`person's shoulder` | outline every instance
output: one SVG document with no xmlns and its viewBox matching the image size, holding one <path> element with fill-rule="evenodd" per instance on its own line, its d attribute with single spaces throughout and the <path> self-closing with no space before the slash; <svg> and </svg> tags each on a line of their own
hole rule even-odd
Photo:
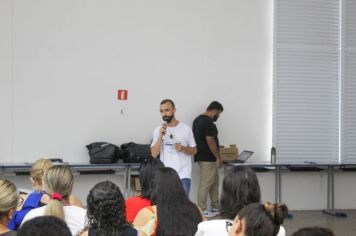
<svg viewBox="0 0 356 236">
<path fill-rule="evenodd" d="M 43 206 L 41 207 L 35 208 L 29 211 L 25 216 L 22 222 L 22 224 L 26 221 L 27 221 L 33 218 L 44 215 L 45 207 L 47 206 Z"/>
<path fill-rule="evenodd" d="M 203 229 L 203 228 L 208 229 L 212 229 L 217 227 L 221 225 L 223 225 L 225 228 L 226 222 L 228 220 L 224 219 L 215 219 L 213 220 L 203 221 L 198 224 L 198 228 Z"/>
<path fill-rule="evenodd" d="M 278 236 L 285 236 L 286 234 L 285 228 L 281 225 L 280 226 L 279 231 L 277 235 Z"/>
<path fill-rule="evenodd" d="M 222 219 L 214 219 L 216 220 L 203 221 L 198 224 L 198 228 L 196 236 L 197 235 L 202 235 L 206 236 L 211 235 L 227 235 L 226 230 L 226 220 Z"/>
<path fill-rule="evenodd" d="M 63 207 L 66 212 L 71 212 L 73 214 L 77 214 L 86 215 L 86 209 L 84 209 L 84 208 L 73 205 L 66 205 Z"/>
<path fill-rule="evenodd" d="M 203 124 L 208 123 L 213 123 L 212 119 L 207 116 L 207 115 L 202 114 L 200 115 L 196 118 L 196 122 L 203 123 Z"/>
<path fill-rule="evenodd" d="M 131 203 L 142 202 L 150 202 L 150 201 L 149 199 L 138 196 L 132 196 L 134 197 L 130 197 L 124 201 L 127 203 Z"/>
<path fill-rule="evenodd" d="M 181 120 L 178 124 L 179 128 L 184 129 L 190 129 L 191 131 L 191 127 L 187 124 L 185 122 L 181 122 Z"/>
<path fill-rule="evenodd" d="M 136 200 L 140 197 L 138 196 L 133 196 L 128 198 L 124 201 L 127 202 L 133 202 L 138 201 Z"/>
</svg>

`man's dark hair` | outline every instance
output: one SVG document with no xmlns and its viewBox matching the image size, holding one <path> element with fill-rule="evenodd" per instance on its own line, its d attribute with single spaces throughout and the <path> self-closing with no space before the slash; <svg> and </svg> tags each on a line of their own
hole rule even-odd
<svg viewBox="0 0 356 236">
<path fill-rule="evenodd" d="M 165 99 L 161 101 L 160 105 L 167 104 L 165 103 L 170 103 L 174 109 L 175 107 L 175 106 L 174 102 L 170 99 Z"/>
<path fill-rule="evenodd" d="M 304 227 L 293 233 L 292 236 L 334 236 L 334 234 L 330 229 L 321 227 Z"/>
<path fill-rule="evenodd" d="M 53 216 L 41 216 L 32 219 L 24 223 L 22 227 L 18 230 L 17 235 L 18 236 L 49 236 L 47 235 L 56 236 L 72 236 L 71 232 L 65 222 L 57 217 Z"/>
<path fill-rule="evenodd" d="M 217 101 L 212 101 L 214 102 L 211 102 L 207 108 L 208 111 L 214 110 L 223 111 L 224 109 L 222 105 L 222 104 Z"/>
</svg>

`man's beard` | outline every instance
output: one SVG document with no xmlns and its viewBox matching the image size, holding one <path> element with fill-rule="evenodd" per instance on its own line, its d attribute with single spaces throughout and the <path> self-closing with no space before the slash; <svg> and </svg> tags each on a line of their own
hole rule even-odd
<svg viewBox="0 0 356 236">
<path fill-rule="evenodd" d="M 163 121 L 168 122 L 166 123 L 170 123 L 174 117 L 174 115 L 170 116 L 164 116 L 162 117 Z"/>
</svg>

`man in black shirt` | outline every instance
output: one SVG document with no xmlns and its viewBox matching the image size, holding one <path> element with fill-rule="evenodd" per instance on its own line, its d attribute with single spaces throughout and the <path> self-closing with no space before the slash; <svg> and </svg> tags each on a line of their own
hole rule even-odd
<svg viewBox="0 0 356 236">
<path fill-rule="evenodd" d="M 200 165 L 200 181 L 198 193 L 198 205 L 201 209 L 205 217 L 213 217 L 218 214 L 219 200 L 219 181 L 218 168 L 222 166 L 222 161 L 219 152 L 218 130 L 214 122 L 216 122 L 223 110 L 223 106 L 217 101 L 212 101 L 208 107 L 205 113 L 198 116 L 193 123 L 193 130 L 194 136 L 197 146 L 197 153 L 194 159 Z M 207 211 L 207 199 L 209 193 L 211 201 L 211 211 Z"/>
</svg>

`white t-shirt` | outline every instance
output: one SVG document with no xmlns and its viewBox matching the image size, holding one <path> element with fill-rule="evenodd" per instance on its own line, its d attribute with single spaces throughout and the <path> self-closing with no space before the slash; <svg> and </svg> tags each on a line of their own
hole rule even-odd
<svg viewBox="0 0 356 236">
<path fill-rule="evenodd" d="M 218 219 L 214 220 L 204 221 L 198 224 L 198 229 L 195 235 L 196 236 L 218 236 L 216 235 L 223 236 L 228 236 L 228 233 L 226 229 L 226 221 L 230 221 L 231 223 L 231 220 L 223 219 Z M 280 226 L 280 229 L 277 235 L 278 236 L 285 236 L 286 234 L 285 230 L 283 226 Z"/>
<path fill-rule="evenodd" d="M 64 210 L 65 217 L 65 221 L 70 230 L 73 236 L 74 235 L 75 235 L 81 230 L 85 227 L 86 211 L 85 209 L 75 206 L 70 205 L 66 206 L 63 206 Z M 27 213 L 24 218 L 21 225 L 25 222 L 36 217 L 43 216 L 44 216 L 45 209 L 46 205 L 42 207 L 36 208 Z"/>
<path fill-rule="evenodd" d="M 180 179 L 187 178 L 191 179 L 192 163 L 192 156 L 188 155 L 183 152 L 177 152 L 174 145 L 175 143 L 179 143 L 183 146 L 188 147 L 196 147 L 194 136 L 191 128 L 187 124 L 180 122 L 174 127 L 167 127 L 166 132 L 164 136 L 160 152 L 160 159 L 166 167 L 170 167 L 176 170 L 180 178 Z M 161 126 L 158 126 L 153 133 L 153 141 L 151 147 L 156 143 L 158 139 Z"/>
</svg>

